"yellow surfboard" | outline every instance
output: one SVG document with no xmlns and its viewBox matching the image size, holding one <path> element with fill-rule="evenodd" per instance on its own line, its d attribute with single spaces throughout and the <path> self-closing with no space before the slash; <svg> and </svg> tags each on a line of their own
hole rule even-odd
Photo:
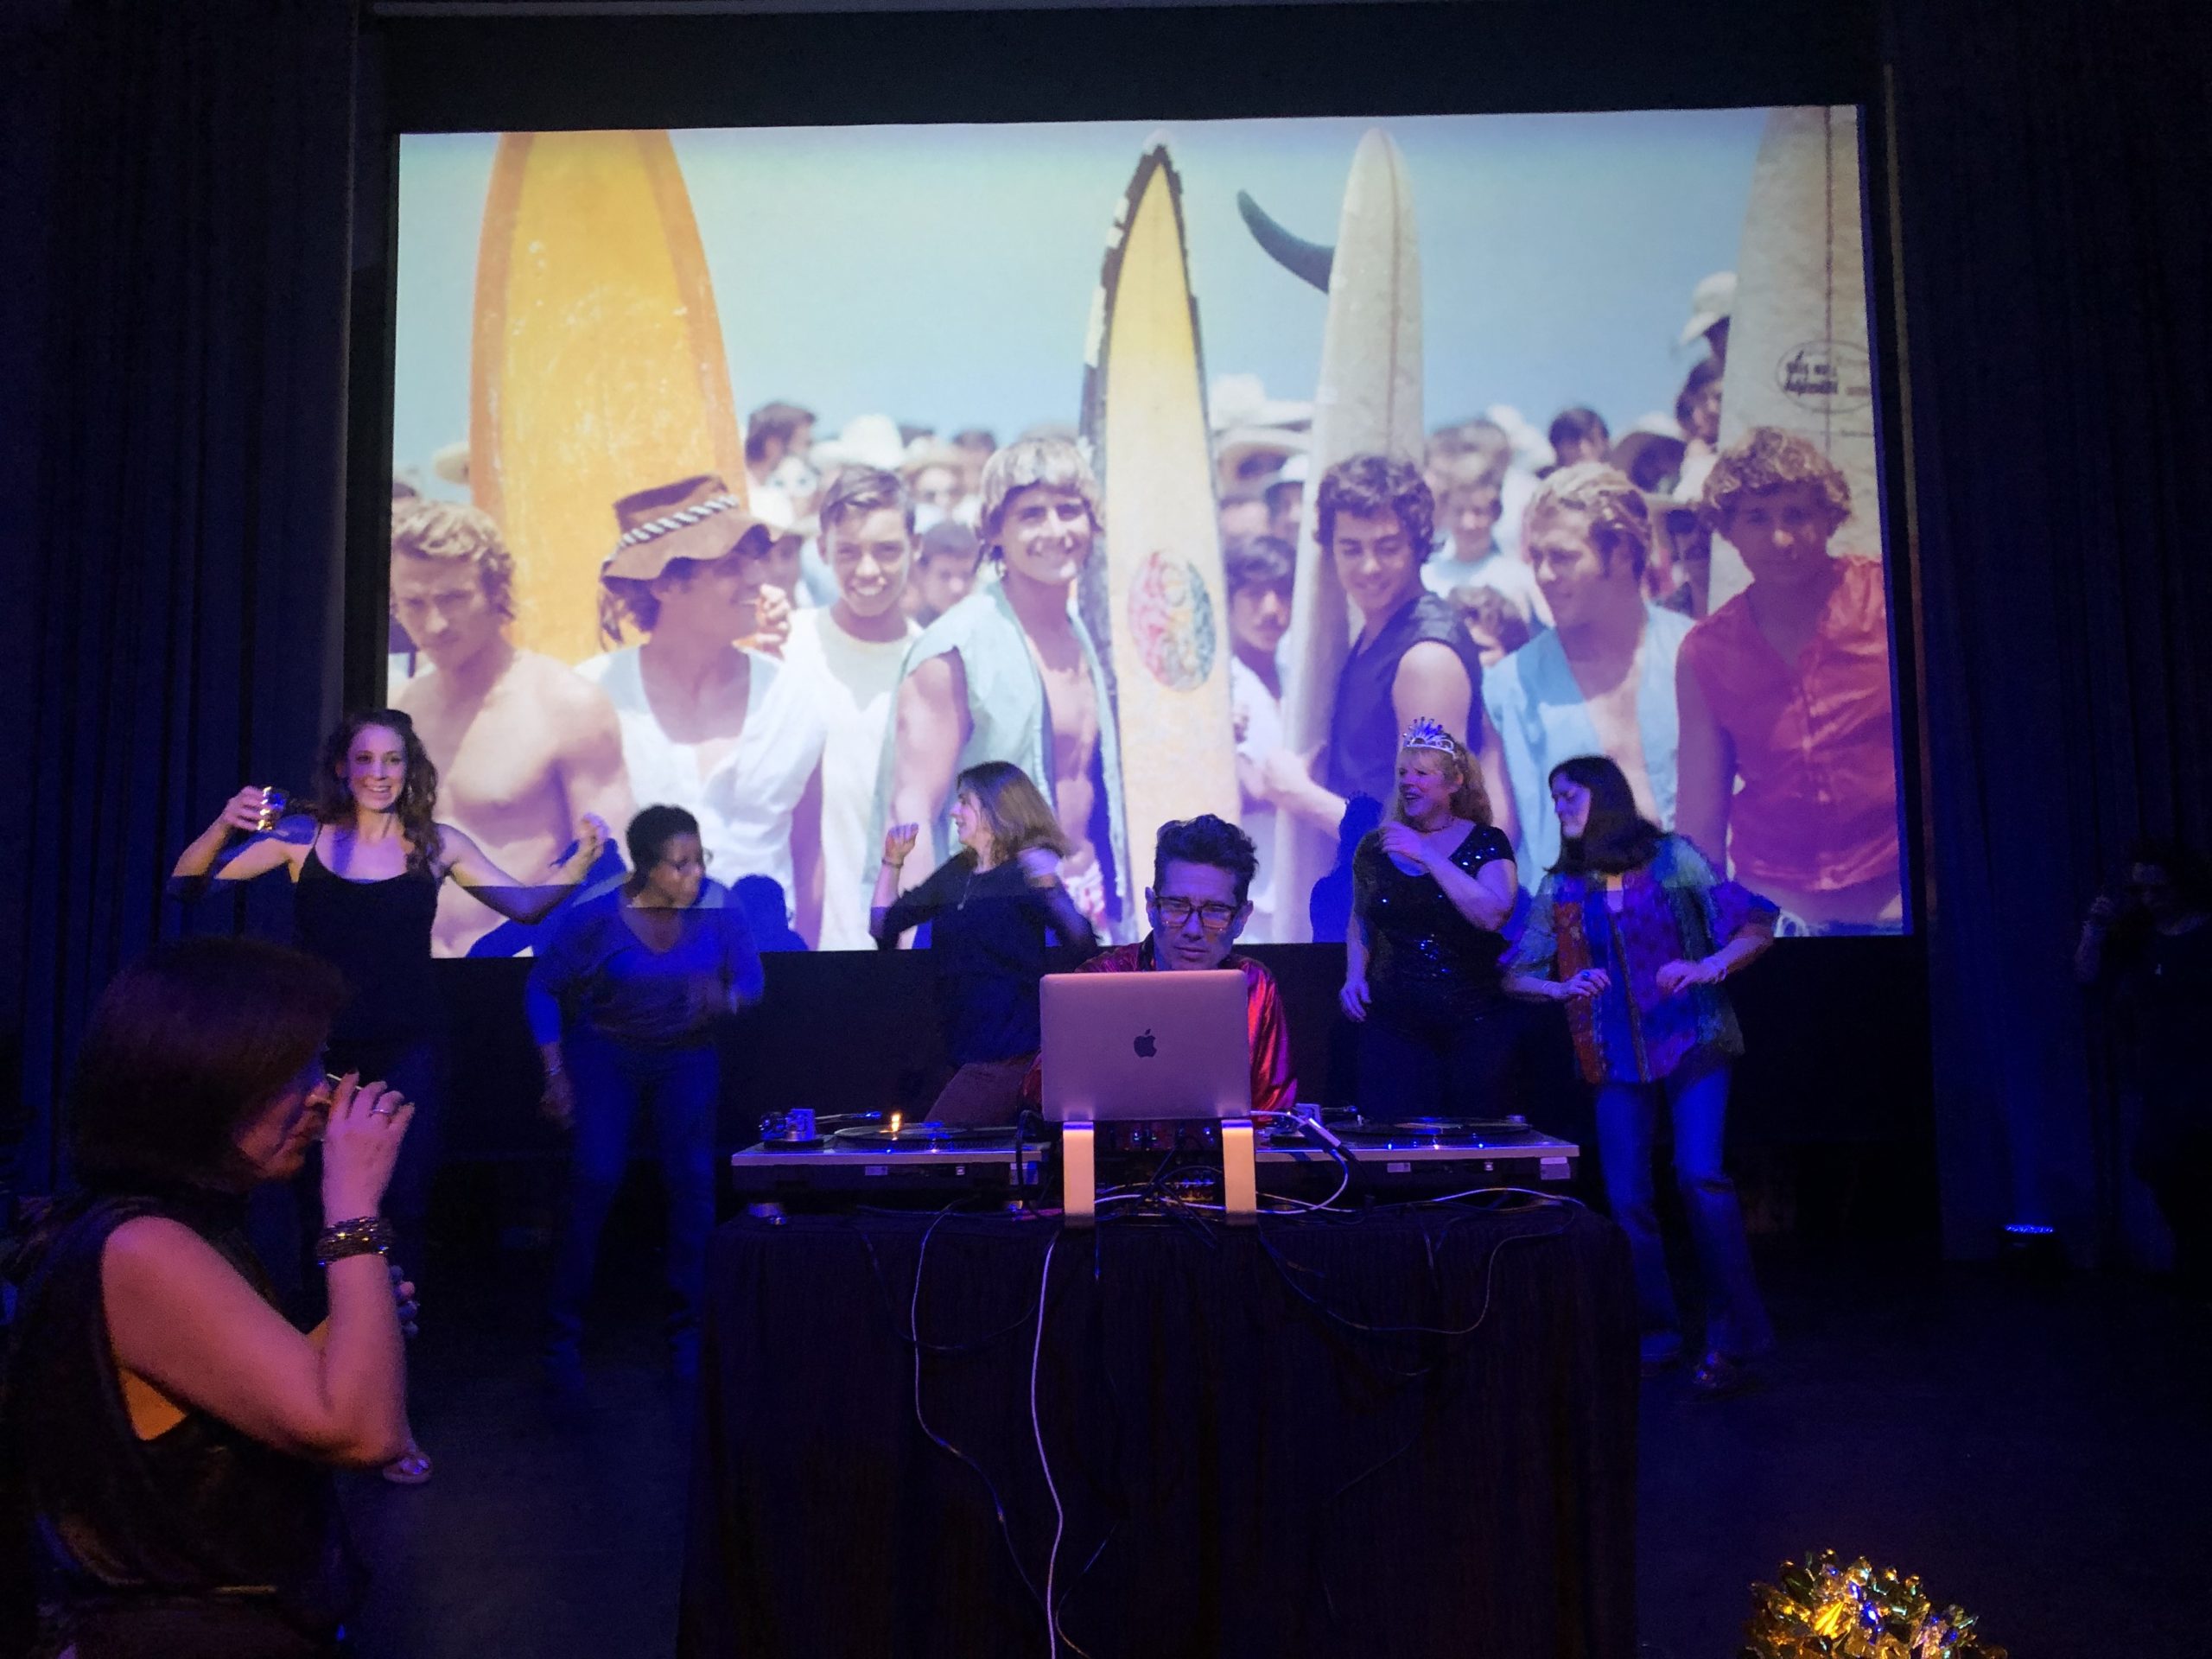
<svg viewBox="0 0 2212 1659">
<path fill-rule="evenodd" d="M 1155 141 L 1141 159 L 1116 219 L 1094 303 L 1084 396 L 1084 425 L 1105 495 L 1103 594 L 1094 582 L 1085 613 L 1106 661 L 1116 704 L 1125 813 L 1132 857 L 1160 823 L 1210 811 L 1234 822 L 1239 807 L 1230 692 L 1227 602 L 1205 406 L 1198 310 L 1189 286 L 1179 180 L 1165 144 Z"/>
<path fill-rule="evenodd" d="M 597 652 L 598 568 L 617 537 L 613 502 L 640 488 L 713 471 L 740 493 L 746 487 L 742 442 L 711 284 L 682 174 L 665 131 L 505 134 L 499 143 L 480 239 L 473 340 L 470 477 L 474 500 L 499 520 L 516 560 L 516 643 L 573 664 Z"/>
<path fill-rule="evenodd" d="M 1282 651 L 1286 744 L 1301 754 L 1315 750 L 1327 738 L 1337 682 L 1355 630 L 1351 608 L 1329 558 L 1317 542 L 1318 482 L 1329 467 L 1356 454 L 1383 453 L 1420 463 L 1423 455 L 1421 311 L 1418 249 L 1410 181 L 1402 155 L 1388 134 L 1377 128 L 1365 134 L 1357 149 L 1345 191 L 1329 289 L 1315 409 L 1305 520 L 1301 527 L 1292 620 Z M 1309 939 L 1308 894 L 1335 857 L 1334 839 L 1279 812 L 1274 876 L 1278 903 L 1274 938 L 1282 941 Z"/>
<path fill-rule="evenodd" d="M 1831 550 L 1882 556 L 1872 370 L 1869 345 L 1858 121 L 1853 108 L 1778 108 L 1770 114 L 1754 167 L 1737 265 L 1738 286 L 1722 386 L 1721 445 L 1725 448 L 1753 426 L 1780 426 L 1814 440 L 1841 470 L 1851 487 L 1853 513 L 1831 543 Z M 1709 603 L 1714 609 L 1749 584 L 1749 576 L 1736 550 L 1715 537 Z"/>
</svg>

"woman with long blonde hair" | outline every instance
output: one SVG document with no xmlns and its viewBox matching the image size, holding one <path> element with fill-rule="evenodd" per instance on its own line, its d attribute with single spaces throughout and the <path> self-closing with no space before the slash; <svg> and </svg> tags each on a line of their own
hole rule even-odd
<svg viewBox="0 0 2212 1659">
<path fill-rule="evenodd" d="M 992 760 L 959 773 L 950 818 L 961 849 L 915 888 L 899 894 L 899 871 L 918 842 L 919 825 L 902 823 L 887 830 L 873 902 L 871 929 L 880 949 L 893 949 L 906 931 L 928 923 L 947 1046 L 957 1070 L 937 1099 L 931 1116 L 950 1125 L 1011 1123 L 1019 1111 L 1020 1089 L 1039 1048 L 1039 982 L 1046 972 L 1073 965 L 1096 950 L 1096 938 L 1059 877 L 1059 861 L 1071 849 L 1051 807 L 1030 778 L 1012 764 Z"/>
</svg>

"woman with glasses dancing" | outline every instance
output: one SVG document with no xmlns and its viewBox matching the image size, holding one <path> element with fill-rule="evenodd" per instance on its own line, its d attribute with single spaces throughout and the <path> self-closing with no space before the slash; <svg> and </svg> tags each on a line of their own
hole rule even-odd
<svg viewBox="0 0 2212 1659">
<path fill-rule="evenodd" d="M 950 818 L 962 849 L 910 892 L 898 893 L 900 869 L 918 840 L 919 825 L 893 823 L 886 833 L 871 913 L 871 929 L 880 949 L 893 949 L 906 931 L 928 923 L 946 1044 L 957 1070 L 931 1109 L 938 1122 L 969 1126 L 1012 1123 L 1019 1113 L 1022 1087 L 1040 1046 L 1039 985 L 1046 973 L 1075 964 L 1096 950 L 1096 936 L 1059 878 L 1059 861 L 1071 849 L 1052 808 L 1029 777 L 1010 763 L 992 761 L 960 772 Z"/>
<path fill-rule="evenodd" d="M 581 1381 L 579 1347 L 601 1234 L 627 1166 L 631 1135 L 640 1116 L 650 1120 L 666 1193 L 670 1354 L 679 1379 L 696 1370 L 706 1249 L 715 1217 L 713 1151 L 721 1084 L 714 1029 L 721 1020 L 759 999 L 764 980 L 759 953 L 743 914 L 720 888 L 709 889 L 697 820 L 683 808 L 658 804 L 639 810 L 626 831 L 633 872 L 620 886 L 577 904 L 563 915 L 539 953 L 526 990 L 526 1007 L 545 1067 L 544 1110 L 573 1133 L 569 1211 L 552 1275 L 546 1365 L 556 1385 L 572 1391 Z"/>
<path fill-rule="evenodd" d="M 1516 1021 L 1504 995 L 1498 961 L 1506 946 L 1500 931 L 1513 913 L 1518 887 L 1511 844 L 1494 824 L 1476 758 L 1437 721 L 1423 717 L 1404 734 L 1384 823 L 1360 842 L 1353 858 L 1354 915 L 1346 939 L 1347 973 L 1339 1000 L 1345 1015 L 1360 1024 L 1357 1103 L 1370 1119 L 1421 1116 L 1496 1117 L 1511 1110 L 1510 1073 Z"/>
<path fill-rule="evenodd" d="M 1560 827 L 1560 855 L 1544 879 L 1509 965 L 1510 994 L 1564 1003 L 1584 1079 L 1597 1088 L 1597 1128 L 1608 1199 L 1631 1248 L 1647 1374 L 1676 1363 L 1684 1343 L 1656 1214 L 1651 1166 L 1661 1108 L 1672 1118 L 1675 1174 L 1707 1283 L 1706 1353 L 1692 1380 L 1701 1393 L 1728 1393 L 1743 1385 L 1745 1363 L 1771 1348 L 1773 1336 L 1756 1286 L 1737 1193 L 1721 1163 L 1731 1062 L 1744 1052 L 1743 1037 L 1721 982 L 1767 950 L 1774 936 L 1777 906 L 1719 874 L 1687 837 L 1665 833 L 1639 815 L 1630 784 L 1613 760 L 1602 755 L 1573 757 L 1552 768 L 1548 785 Z"/>
</svg>

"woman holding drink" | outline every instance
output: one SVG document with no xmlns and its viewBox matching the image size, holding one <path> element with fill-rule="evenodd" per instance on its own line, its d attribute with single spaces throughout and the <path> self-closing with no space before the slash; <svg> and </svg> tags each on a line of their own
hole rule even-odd
<svg viewBox="0 0 2212 1659">
<path fill-rule="evenodd" d="M 437 1151 L 439 1016 L 429 969 L 438 887 L 449 877 L 504 917 L 531 923 L 549 913 L 588 871 L 608 831 L 594 816 L 579 821 L 575 849 L 543 885 L 526 887 L 493 863 L 466 833 L 435 819 L 437 772 L 404 713 L 379 710 L 351 715 L 331 734 L 317 762 L 314 799 L 304 814 L 283 817 L 276 792 L 250 785 L 231 798 L 213 823 L 184 849 L 173 869 L 172 887 L 184 897 L 197 897 L 209 881 L 241 881 L 283 870 L 295 884 L 295 944 L 339 969 L 351 994 L 334 1020 L 327 1046 L 330 1068 L 383 1079 L 416 1104 L 417 1123 L 393 1177 L 388 1203 L 403 1262 L 419 1268 L 430 1183 Z M 417 1455 L 409 1466 L 386 1471 L 396 1481 L 426 1479 L 429 1464 Z M 223 851 L 241 833 L 251 837 L 226 860 Z"/>
</svg>

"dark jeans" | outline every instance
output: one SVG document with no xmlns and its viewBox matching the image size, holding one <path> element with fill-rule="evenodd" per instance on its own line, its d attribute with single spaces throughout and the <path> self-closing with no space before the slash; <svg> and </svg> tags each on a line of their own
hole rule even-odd
<svg viewBox="0 0 2212 1659">
<path fill-rule="evenodd" d="M 712 1046 L 651 1049 L 620 1043 L 581 1027 L 568 1033 L 563 1047 L 575 1099 L 568 1214 L 556 1253 L 550 1294 L 549 1348 L 556 1356 L 574 1354 L 580 1339 L 602 1230 L 628 1165 L 632 1134 L 640 1115 L 649 1119 L 667 1200 L 666 1274 L 672 1306 L 669 1329 L 678 1346 L 696 1341 L 707 1246 L 715 1219 L 714 1149 L 719 1089 L 718 1058 Z"/>
<path fill-rule="evenodd" d="M 2146 1124 L 2136 1160 L 2137 1170 L 2154 1196 L 2173 1239 L 2175 1275 L 2183 1290 L 2195 1296 L 2212 1295 L 2212 1125 L 2177 1114 L 2159 1113 Z"/>
<path fill-rule="evenodd" d="M 1517 1110 L 1511 1077 L 1516 1024 L 1511 1006 L 1501 1003 L 1452 1020 L 1394 1016 L 1377 1004 L 1360 1028 L 1357 1105 L 1369 1118 L 1400 1119 L 1418 1116 L 1500 1117 Z"/>
<path fill-rule="evenodd" d="M 1722 1169 L 1722 1147 L 1730 1066 L 1725 1058 L 1694 1055 L 1662 1083 L 1608 1083 L 1599 1090 L 1596 1111 L 1605 1182 L 1615 1219 L 1629 1236 L 1646 1358 L 1662 1358 L 1679 1351 L 1683 1338 L 1658 1224 L 1652 1165 L 1659 1112 L 1663 1103 L 1672 1114 L 1676 1180 L 1703 1274 L 1708 1308 L 1706 1346 L 1733 1357 L 1752 1357 L 1770 1349 L 1774 1338 L 1754 1279 L 1740 1208 L 1732 1182 Z"/>
</svg>

